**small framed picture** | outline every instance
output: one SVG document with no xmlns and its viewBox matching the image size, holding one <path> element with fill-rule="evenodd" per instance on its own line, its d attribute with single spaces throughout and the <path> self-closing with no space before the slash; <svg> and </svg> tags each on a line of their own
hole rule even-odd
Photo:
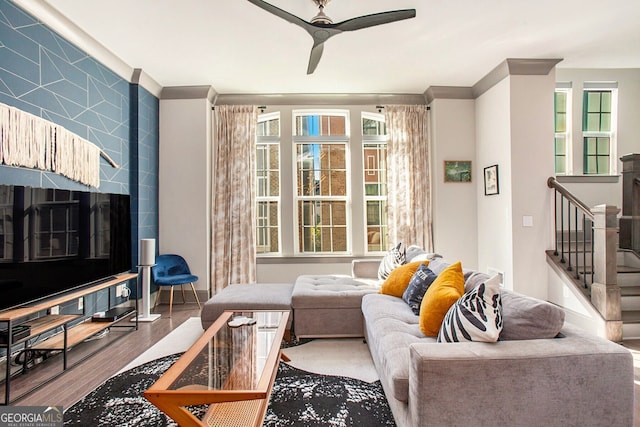
<svg viewBox="0 0 640 427">
<path fill-rule="evenodd" d="M 499 194 L 499 186 L 498 165 L 492 165 L 494 166 L 484 167 L 484 181 L 485 195 L 494 195 Z"/>
<path fill-rule="evenodd" d="M 453 182 L 466 183 L 472 181 L 472 161 L 450 161 L 444 160 L 444 183 Z"/>
</svg>

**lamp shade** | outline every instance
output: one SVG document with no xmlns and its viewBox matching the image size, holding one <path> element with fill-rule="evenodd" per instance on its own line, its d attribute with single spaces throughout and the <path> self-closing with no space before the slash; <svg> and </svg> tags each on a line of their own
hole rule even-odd
<svg viewBox="0 0 640 427">
<path fill-rule="evenodd" d="M 145 266 L 151 266 L 155 264 L 155 239 L 140 239 L 140 257 L 139 264 Z"/>
</svg>

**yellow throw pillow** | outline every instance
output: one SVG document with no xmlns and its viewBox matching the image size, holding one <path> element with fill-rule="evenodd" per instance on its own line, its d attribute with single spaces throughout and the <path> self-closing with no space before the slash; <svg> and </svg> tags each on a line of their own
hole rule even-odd
<svg viewBox="0 0 640 427">
<path fill-rule="evenodd" d="M 393 296 L 401 298 L 411 279 L 421 264 L 428 265 L 430 261 L 417 261 L 402 265 L 393 269 L 381 286 L 379 293 Z"/>
<path fill-rule="evenodd" d="M 427 336 L 437 337 L 445 316 L 450 307 L 464 294 L 464 277 L 462 269 L 461 262 L 456 262 L 441 272 L 428 289 L 424 296 L 420 307 L 419 324 L 421 331 Z"/>
</svg>

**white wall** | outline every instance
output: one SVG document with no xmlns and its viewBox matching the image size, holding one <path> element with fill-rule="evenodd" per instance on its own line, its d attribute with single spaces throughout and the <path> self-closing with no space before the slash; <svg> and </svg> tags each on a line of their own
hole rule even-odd
<svg viewBox="0 0 640 427">
<path fill-rule="evenodd" d="M 511 166 L 513 265 L 513 289 L 543 299 L 547 299 L 547 288 L 543 280 L 536 279 L 546 267 L 546 250 L 552 247 L 553 237 L 553 215 L 552 192 L 546 185 L 547 179 L 554 174 L 554 151 L 552 142 L 554 137 L 553 103 L 554 99 L 555 77 L 553 69 L 548 75 L 538 76 L 510 76 L 511 134 Z M 524 217 L 532 217 L 532 226 L 524 226 Z"/>
<path fill-rule="evenodd" d="M 494 269 L 503 272 L 506 286 L 511 288 L 513 283 L 512 258 L 512 210 L 511 168 L 510 89 L 509 78 L 505 78 L 493 87 L 476 99 L 476 162 L 475 185 L 477 197 L 478 261 L 478 269 L 485 272 Z M 484 196 L 484 167 L 498 165 L 499 187 L 499 194 Z"/>
<path fill-rule="evenodd" d="M 508 76 L 476 99 L 477 186 L 478 210 L 478 259 L 479 269 L 489 273 L 495 269 L 504 273 L 506 287 L 537 297 L 545 299 L 547 292 L 546 281 L 537 279 L 542 271 L 546 271 L 545 250 L 551 246 L 552 236 L 550 219 L 552 195 L 546 185 L 547 178 L 553 175 L 553 145 L 548 141 L 553 141 L 553 95 L 555 83 L 553 70 L 549 75 L 516 75 Z M 499 195 L 484 195 L 483 168 L 496 164 L 499 170 Z M 531 219 L 531 226 L 524 226 L 524 218 Z"/>
<path fill-rule="evenodd" d="M 211 151 L 211 103 L 206 99 L 164 99 L 160 101 L 159 204 L 159 238 L 158 247 L 159 253 L 176 253 L 182 255 L 186 260 L 194 274 L 199 276 L 199 280 L 195 285 L 197 289 L 208 290 L 210 279 L 209 255 L 210 251 L 210 213 Z"/>
<path fill-rule="evenodd" d="M 475 101 L 467 99 L 435 99 L 430 106 L 431 140 L 432 194 L 434 251 L 442 255 L 449 261 L 461 261 L 465 268 L 477 269 L 478 264 L 478 245 L 477 202 L 476 194 L 478 180 L 482 179 L 476 159 L 475 136 Z M 472 160 L 472 183 L 444 183 L 444 160 Z"/>
</svg>

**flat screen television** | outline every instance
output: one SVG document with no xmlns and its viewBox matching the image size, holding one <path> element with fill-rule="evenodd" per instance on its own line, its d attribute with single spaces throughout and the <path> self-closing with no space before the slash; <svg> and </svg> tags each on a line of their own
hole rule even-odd
<svg viewBox="0 0 640 427">
<path fill-rule="evenodd" d="M 126 195 L 9 185 L 0 185 L 0 310 L 28 305 L 43 299 L 108 278 L 116 274 L 132 270 L 130 196 Z"/>
</svg>

